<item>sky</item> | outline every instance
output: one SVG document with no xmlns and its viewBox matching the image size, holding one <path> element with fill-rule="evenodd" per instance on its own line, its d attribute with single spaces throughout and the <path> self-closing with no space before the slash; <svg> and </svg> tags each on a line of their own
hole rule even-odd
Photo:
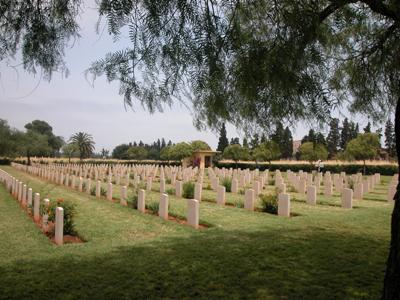
<svg viewBox="0 0 400 300">
<path fill-rule="evenodd" d="M 12 60 L 0 62 L 0 118 L 8 121 L 11 126 L 22 130 L 26 124 L 36 119 L 44 120 L 52 126 L 54 134 L 62 136 L 67 140 L 74 133 L 81 131 L 89 133 L 94 137 L 97 152 L 103 148 L 111 150 L 119 144 L 142 140 L 146 143 L 150 143 L 162 137 L 173 142 L 204 140 L 215 150 L 218 142 L 218 133 L 210 131 L 198 131 L 193 125 L 191 110 L 176 103 L 172 108 L 165 108 L 164 112 L 151 114 L 146 111 L 138 104 L 134 105 L 134 110 L 124 106 L 123 97 L 118 94 L 118 83 L 107 83 L 104 77 L 97 78 L 93 85 L 84 77 L 84 72 L 94 60 L 104 57 L 106 53 L 121 49 L 129 44 L 127 37 L 122 37 L 118 42 L 114 42 L 105 29 L 103 34 L 96 33 L 95 27 L 98 17 L 94 1 L 86 1 L 84 8 L 79 20 L 81 38 L 75 42 L 73 46 L 65 51 L 65 59 L 70 73 L 67 78 L 63 78 L 61 74 L 55 73 L 50 82 L 41 79 L 40 73 L 35 75 L 26 73 L 20 65 L 21 59 L 19 54 Z M 295 128 L 291 128 L 294 139 L 301 139 L 309 130 L 309 124 L 298 124 Z M 227 124 L 228 138 L 237 137 L 243 138 L 243 134 L 239 132 L 231 125 Z M 367 123 L 367 119 L 358 117 L 354 120 L 362 124 L 361 128 Z"/>
</svg>

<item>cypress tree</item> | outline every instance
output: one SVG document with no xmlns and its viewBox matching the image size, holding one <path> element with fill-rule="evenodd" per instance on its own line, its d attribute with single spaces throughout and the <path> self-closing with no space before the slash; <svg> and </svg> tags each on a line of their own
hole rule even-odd
<svg viewBox="0 0 400 300">
<path fill-rule="evenodd" d="M 229 140 L 228 142 L 227 134 L 226 130 L 225 123 L 223 123 L 220 130 L 220 135 L 218 145 L 217 147 L 217 151 L 219 151 L 223 152 L 225 148 L 229 145 Z"/>
</svg>

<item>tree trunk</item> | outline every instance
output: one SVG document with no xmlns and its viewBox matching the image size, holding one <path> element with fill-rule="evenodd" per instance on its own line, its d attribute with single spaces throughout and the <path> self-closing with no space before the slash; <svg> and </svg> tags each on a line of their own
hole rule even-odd
<svg viewBox="0 0 400 300">
<path fill-rule="evenodd" d="M 384 282 L 384 287 L 383 292 L 382 299 L 389 300 L 400 300 L 400 237 L 399 233 L 400 229 L 400 182 L 397 185 L 397 190 L 394 197 L 395 201 L 394 208 L 392 215 L 391 228 L 391 233 L 390 252 L 387 261 L 387 265 L 385 277 Z M 396 108 L 395 117 L 395 127 L 396 147 L 397 157 L 400 158 L 400 97 L 399 97 Z M 399 175 L 400 173 L 400 164 L 399 166 Z"/>
</svg>

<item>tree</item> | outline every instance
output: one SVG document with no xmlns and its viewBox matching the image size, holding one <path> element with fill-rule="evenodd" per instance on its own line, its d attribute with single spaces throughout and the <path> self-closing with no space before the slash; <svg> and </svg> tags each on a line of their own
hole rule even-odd
<svg viewBox="0 0 400 300">
<path fill-rule="evenodd" d="M 64 144 L 62 148 L 62 153 L 63 151 L 64 156 L 68 157 L 68 163 L 72 162 L 71 161 L 71 158 L 76 155 L 79 154 L 79 149 L 75 143 L 66 143 L 68 144 Z"/>
<path fill-rule="evenodd" d="M 366 133 L 371 133 L 371 124 L 369 121 L 366 126 L 366 127 L 363 128 L 365 134 Z"/>
<path fill-rule="evenodd" d="M 345 118 L 342 125 L 340 139 L 340 146 L 343 151 L 345 149 L 347 144 L 350 140 L 350 134 L 351 136 L 350 129 L 350 125 L 347 118 Z"/>
<path fill-rule="evenodd" d="M 250 148 L 253 149 L 257 148 L 257 146 L 258 146 L 260 142 L 259 140 L 259 136 L 256 132 L 253 136 L 253 137 L 250 142 Z"/>
<path fill-rule="evenodd" d="M 245 138 L 244 136 L 242 144 L 244 146 L 242 147 L 249 148 L 249 146 L 248 141 L 246 137 Z"/>
<path fill-rule="evenodd" d="M 107 158 L 109 155 L 109 150 L 108 150 L 104 148 L 103 147 L 101 151 L 101 155 L 103 158 Z"/>
<path fill-rule="evenodd" d="M 326 140 L 327 142 L 327 147 L 329 155 L 330 158 L 334 157 L 337 152 L 338 152 L 340 145 L 339 123 L 339 119 L 336 118 L 332 118 L 330 122 L 330 129 Z"/>
<path fill-rule="evenodd" d="M 25 127 L 28 131 L 31 131 L 36 132 L 47 137 L 47 141 L 49 146 L 53 150 L 51 154 L 52 156 L 58 154 L 61 148 L 64 144 L 64 139 L 60 136 L 55 136 L 53 132 L 53 128 L 46 122 L 41 120 L 35 120 L 31 122 L 26 124 Z"/>
<path fill-rule="evenodd" d="M 259 161 L 267 161 L 271 164 L 271 161 L 279 158 L 281 154 L 279 145 L 277 144 L 273 141 L 266 141 L 255 148 L 252 154 L 253 159 L 255 160 L 257 165 L 258 160 Z"/>
<path fill-rule="evenodd" d="M 363 160 L 364 164 L 363 169 L 365 175 L 365 168 L 366 160 L 374 158 L 377 155 L 380 144 L 379 138 L 376 134 L 372 133 L 359 134 L 359 136 L 355 139 L 351 140 L 347 145 L 345 153 L 350 156 L 358 160 Z"/>
<path fill-rule="evenodd" d="M 29 166 L 31 162 L 30 159 L 33 156 L 47 156 L 51 153 L 52 149 L 48 144 L 47 136 L 31 130 L 27 130 L 26 134 L 21 132 L 16 133 L 16 139 L 18 142 L 17 146 L 18 148 L 18 152 L 23 155 L 26 155 L 28 161 L 27 162 Z"/>
<path fill-rule="evenodd" d="M 70 143 L 72 143 L 76 145 L 79 151 L 79 155 L 81 161 L 82 160 L 87 157 L 90 157 L 93 152 L 95 148 L 93 138 L 90 134 L 83 132 L 78 132 L 71 136 L 70 141 Z"/>
<path fill-rule="evenodd" d="M 389 156 L 391 158 L 395 156 L 395 134 L 393 125 L 391 119 L 389 118 L 385 126 L 385 133 L 384 131 L 385 137 L 385 146 Z"/>
<path fill-rule="evenodd" d="M 194 140 L 196 141 L 192 141 L 190 144 L 192 148 L 192 151 L 207 150 L 211 150 L 211 148 L 206 142 L 199 140 Z"/>
<path fill-rule="evenodd" d="M 99 13 L 108 20 L 108 30 L 116 39 L 128 36 L 127 48 L 108 55 L 92 64 L 87 72 L 95 76 L 105 75 L 110 82 L 118 81 L 125 102 L 131 106 L 136 99 L 153 111 L 184 95 L 190 95 L 195 109 L 195 123 L 198 127 L 207 126 L 218 128 L 221 122 L 230 122 L 239 128 L 252 129 L 252 125 L 266 129 L 277 121 L 293 123 L 303 119 L 323 123 L 330 118 L 332 109 L 348 105 L 350 111 L 364 114 L 375 120 L 380 120 L 386 112 L 396 106 L 395 123 L 396 140 L 400 142 L 400 87 L 399 80 L 400 64 L 397 56 L 400 51 L 399 37 L 400 7 L 396 0 L 266 1 L 208 1 L 206 5 L 197 1 L 146 1 L 140 2 L 99 0 Z M 59 66 L 60 56 L 43 55 L 44 50 L 52 54 L 59 54 L 74 30 L 66 30 L 67 34 L 45 35 L 52 30 L 44 30 L 44 34 L 33 34 L 33 42 L 21 36 L 21 32 L 32 32 L 33 25 L 43 22 L 36 16 L 48 11 L 42 7 L 53 5 L 39 0 L 39 10 L 33 5 L 23 5 L 26 1 L 17 1 L 15 5 L 6 6 L 5 18 L 1 18 L 1 39 L 8 42 L 4 56 L 15 54 L 18 43 L 35 45 L 40 51 L 27 51 L 27 61 L 42 58 L 48 65 Z M 400 256 L 400 185 L 392 217 L 392 235 L 383 295 L 384 299 L 399 298 Z M 45 21 L 52 20 L 51 25 L 58 24 L 54 31 L 58 33 L 65 28 L 74 28 L 75 10 L 69 11 L 77 1 L 61 5 L 65 10 L 57 10 L 53 21 L 53 12 L 44 16 Z M 13 22 L 15 14 L 23 16 L 25 22 Z M 19 9 L 21 5 L 28 13 L 29 18 Z M 396 145 L 396 150 L 400 157 L 400 144 Z M 127 27 L 131 34 L 125 35 Z"/>
<path fill-rule="evenodd" d="M 312 129 L 310 129 L 308 134 L 306 136 L 305 135 L 301 141 L 302 144 L 308 142 L 310 142 L 315 143 L 316 141 L 316 135 L 314 130 Z"/>
<path fill-rule="evenodd" d="M 317 144 L 310 142 L 306 142 L 301 145 L 299 149 L 300 157 L 302 160 L 306 160 L 313 164 L 314 161 L 321 160 L 326 160 L 328 156 L 328 152 L 325 146 L 321 144 Z"/>
<path fill-rule="evenodd" d="M 284 130 L 281 144 L 278 146 L 280 146 L 280 150 L 282 154 L 282 157 L 288 159 L 292 158 L 293 154 L 293 139 L 292 134 L 288 126 Z"/>
<path fill-rule="evenodd" d="M 112 153 L 112 157 L 116 159 L 127 159 L 128 157 L 127 152 L 130 147 L 128 144 L 120 144 L 113 149 Z"/>
<path fill-rule="evenodd" d="M 160 158 L 163 160 L 165 160 L 169 162 L 172 158 L 171 151 L 172 146 L 167 146 L 163 148 L 162 149 L 160 152 Z"/>
<path fill-rule="evenodd" d="M 0 119 L 0 157 L 11 157 L 15 155 L 16 149 L 16 142 L 14 138 L 14 131 L 11 129 L 6 120 Z"/>
<path fill-rule="evenodd" d="M 225 148 L 225 149 L 223 153 L 223 158 L 228 159 L 230 159 L 234 161 L 236 165 L 236 169 L 237 167 L 239 159 L 240 160 L 247 160 L 249 157 L 249 153 L 247 148 L 245 148 L 238 144 L 232 144 Z"/>
<path fill-rule="evenodd" d="M 231 138 L 230 145 L 232 145 L 236 144 L 240 145 L 240 141 L 238 137 L 234 137 L 236 138 Z"/>
<path fill-rule="evenodd" d="M 191 145 L 185 142 L 182 142 L 175 145 L 171 146 L 168 153 L 170 158 L 173 160 L 177 160 L 180 161 L 183 159 L 191 156 L 193 152 Z"/>
<path fill-rule="evenodd" d="M 127 151 L 126 153 L 129 159 L 140 160 L 146 159 L 149 153 L 148 152 L 144 147 L 136 146 L 138 147 L 130 147 Z"/>
<path fill-rule="evenodd" d="M 225 148 L 229 145 L 229 140 L 228 142 L 227 134 L 226 130 L 225 123 L 222 123 L 222 125 L 220 129 L 220 134 L 217 149 L 217 151 L 219 151 L 223 152 Z"/>
</svg>

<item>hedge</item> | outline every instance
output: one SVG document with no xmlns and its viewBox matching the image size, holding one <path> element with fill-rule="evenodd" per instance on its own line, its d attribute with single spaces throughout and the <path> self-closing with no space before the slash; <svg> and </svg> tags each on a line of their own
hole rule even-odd
<svg viewBox="0 0 400 300">
<path fill-rule="evenodd" d="M 315 165 L 309 164 L 272 164 L 270 165 L 264 164 L 256 166 L 254 163 L 238 163 L 237 168 L 246 169 L 255 169 L 256 167 L 261 171 L 268 169 L 274 171 L 278 169 L 282 171 L 290 170 L 296 172 L 302 170 L 306 172 L 310 172 L 317 169 Z M 336 164 L 337 165 L 326 165 L 320 170 L 324 172 L 329 171 L 332 173 L 346 172 L 348 174 L 354 174 L 359 172 L 363 173 L 363 165 L 353 164 L 340 165 Z M 375 173 L 379 173 L 382 175 L 388 175 L 390 176 L 398 172 L 398 167 L 394 165 L 366 165 L 366 175 L 370 175 Z M 236 164 L 234 163 L 225 163 L 219 162 L 215 165 L 220 168 L 236 168 Z"/>
<path fill-rule="evenodd" d="M 0 158 L 0 165 L 10 165 L 11 161 L 10 159 L 6 158 Z"/>
<path fill-rule="evenodd" d="M 180 166 L 181 164 L 180 162 L 172 161 L 168 163 L 169 162 L 161 161 L 146 161 L 128 160 L 124 161 L 124 160 L 117 161 L 113 160 L 100 160 L 92 159 L 94 160 L 88 159 L 90 160 L 84 160 L 83 163 L 86 164 L 92 164 L 96 165 L 103 164 L 125 164 L 129 165 L 138 164 L 146 165 L 151 164 L 149 165 L 170 166 Z M 37 159 L 31 159 L 31 163 L 33 163 L 48 164 L 49 162 L 45 160 Z M 69 163 L 65 160 L 59 160 L 55 159 L 50 162 L 53 164 L 67 164 Z M 27 164 L 27 161 L 25 159 L 21 160 L 17 159 L 13 161 L 21 164 Z M 77 161 L 73 161 L 70 163 L 74 164 L 78 164 L 81 162 Z"/>
</svg>

